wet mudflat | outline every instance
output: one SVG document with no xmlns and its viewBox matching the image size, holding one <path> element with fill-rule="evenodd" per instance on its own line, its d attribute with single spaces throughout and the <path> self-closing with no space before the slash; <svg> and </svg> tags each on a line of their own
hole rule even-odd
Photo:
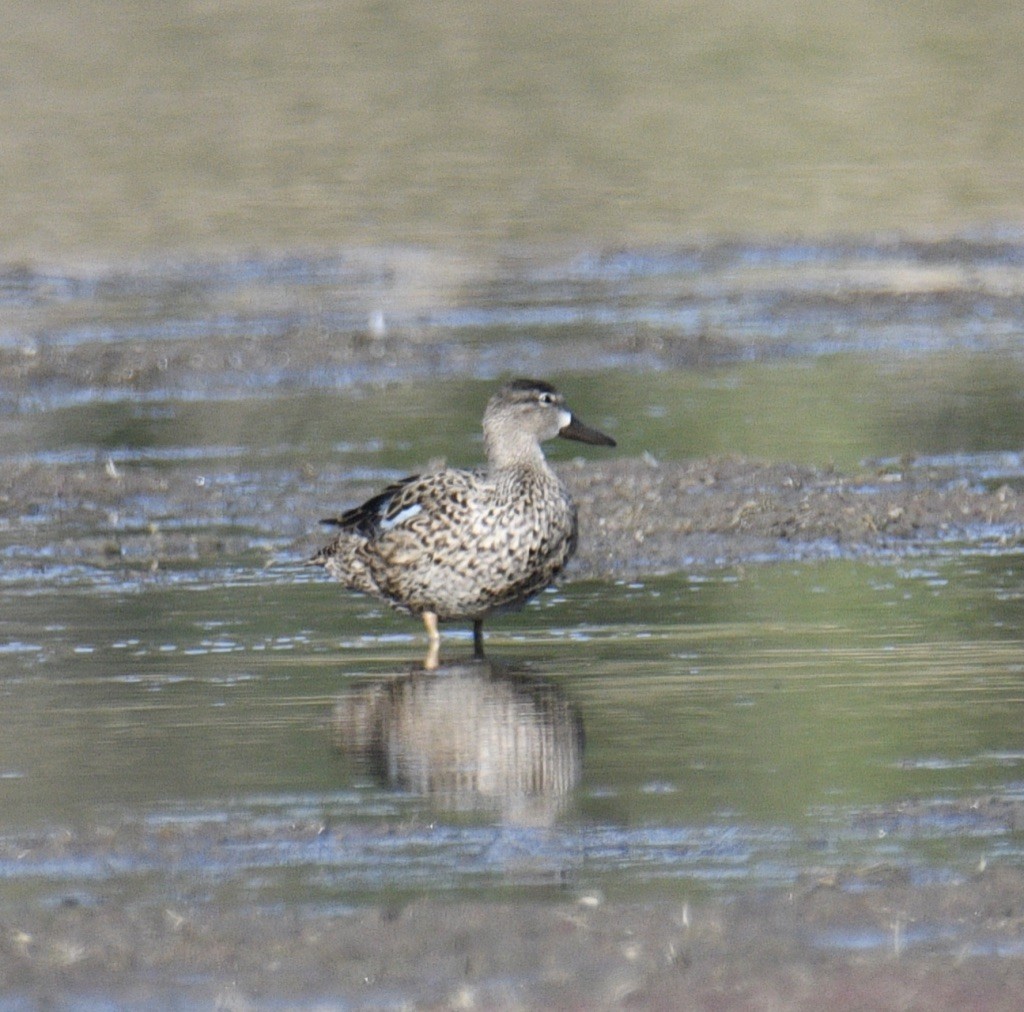
<svg viewBox="0 0 1024 1012">
<path fill-rule="evenodd" d="M 2 464 L 0 491 L 0 664 L 6 716 L 0 763 L 3 928 L 0 973 L 9 1008 L 51 1003 L 394 1006 L 799 1006 L 1014 1007 L 1020 992 L 1023 918 L 1020 549 L 1024 520 L 1017 246 L 959 243 L 797 250 L 734 247 L 574 259 L 467 286 L 444 307 L 378 317 L 334 262 L 222 266 L 199 285 L 157 268 L 101 276 L 11 273 L 6 291 L 22 322 L 0 344 Z M 555 379 L 582 415 L 620 440 L 614 455 L 550 448 L 581 506 L 581 550 L 564 587 L 489 625 L 489 666 L 470 665 L 468 630 L 448 630 L 441 674 L 420 673 L 417 624 L 329 585 L 300 563 L 321 540 L 316 522 L 430 460 L 479 461 L 478 414 L 497 378 L 519 371 Z M 248 312 L 231 316 L 242 275 Z"/>
<path fill-rule="evenodd" d="M 198 911 L 190 907 L 33 910 L 21 915 L 5 947 L 5 985 L 9 1007 L 75 998 L 80 1005 L 113 1003 L 145 1008 L 213 1007 L 231 1009 L 304 1006 L 356 1008 L 609 1008 L 833 1007 L 1013 1009 L 1019 1007 L 1021 894 L 1015 876 L 985 874 L 957 889 L 873 883 L 866 899 L 855 875 L 843 882 L 802 880 L 786 894 L 743 895 L 730 903 L 679 904 L 511 903 L 474 903 L 419 900 L 402 907 L 361 907 L 313 917 L 291 908 L 248 913 L 210 904 Z M 970 933 L 973 941 L 953 952 L 941 939 L 949 929 Z M 885 903 L 873 900 L 884 889 Z"/>
</svg>

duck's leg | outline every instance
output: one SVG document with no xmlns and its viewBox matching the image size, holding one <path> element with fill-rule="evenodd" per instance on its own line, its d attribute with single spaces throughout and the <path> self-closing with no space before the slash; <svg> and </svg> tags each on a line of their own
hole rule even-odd
<svg viewBox="0 0 1024 1012">
<path fill-rule="evenodd" d="M 483 619 L 475 619 L 473 625 L 474 658 L 479 660 L 484 658 Z"/>
<path fill-rule="evenodd" d="M 424 662 L 424 669 L 433 670 L 439 666 L 439 657 L 440 637 L 438 629 L 438 619 L 436 613 L 425 611 L 422 615 L 428 638 L 428 650 Z"/>
</svg>

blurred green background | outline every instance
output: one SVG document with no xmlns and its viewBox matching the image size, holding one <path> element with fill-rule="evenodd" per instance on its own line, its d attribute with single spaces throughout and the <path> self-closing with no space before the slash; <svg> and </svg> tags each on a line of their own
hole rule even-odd
<svg viewBox="0 0 1024 1012">
<path fill-rule="evenodd" d="M 697 2 L 625 4 L 598 0 L 503 5 L 468 0 L 431 4 L 378 0 L 123 2 L 119 0 L 8 0 L 0 40 L 0 231 L 3 259 L 78 259 L 273 248 L 425 244 L 485 260 L 513 244 L 629 246 L 739 233 L 748 238 L 894 231 L 924 235 L 975 227 L 1018 226 L 1024 221 L 1024 7 L 1009 2 Z"/>
</svg>

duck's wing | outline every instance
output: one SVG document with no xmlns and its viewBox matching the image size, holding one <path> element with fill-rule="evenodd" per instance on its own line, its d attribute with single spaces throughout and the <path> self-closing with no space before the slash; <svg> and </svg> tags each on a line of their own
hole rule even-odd
<svg viewBox="0 0 1024 1012">
<path fill-rule="evenodd" d="M 400 522 L 401 514 L 417 504 L 418 486 L 421 481 L 421 475 L 412 475 L 395 482 L 364 503 L 345 512 L 338 517 L 321 519 L 321 523 L 370 538 Z"/>
</svg>

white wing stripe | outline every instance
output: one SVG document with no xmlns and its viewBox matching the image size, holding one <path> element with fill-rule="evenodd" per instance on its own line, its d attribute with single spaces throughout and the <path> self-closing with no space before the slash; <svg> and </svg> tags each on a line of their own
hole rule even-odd
<svg viewBox="0 0 1024 1012">
<path fill-rule="evenodd" d="M 408 519 L 412 518 L 422 512 L 422 506 L 419 504 L 412 504 L 391 517 L 386 517 L 381 522 L 379 527 L 383 530 L 389 530 Z"/>
</svg>

